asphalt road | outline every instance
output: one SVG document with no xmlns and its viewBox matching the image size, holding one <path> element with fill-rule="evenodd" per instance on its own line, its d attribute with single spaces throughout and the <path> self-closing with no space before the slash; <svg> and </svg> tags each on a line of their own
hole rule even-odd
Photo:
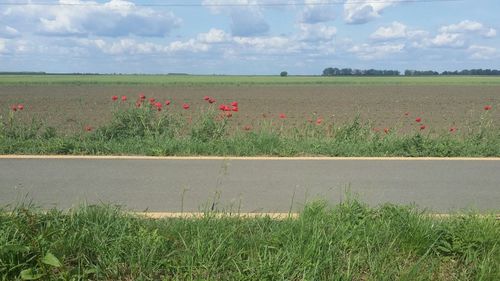
<svg viewBox="0 0 500 281">
<path fill-rule="evenodd" d="M 245 212 L 284 212 L 300 210 L 305 202 L 321 199 L 336 203 L 346 200 L 346 190 L 371 205 L 388 202 L 408 204 L 412 203 L 435 212 L 447 212 L 467 208 L 483 212 L 498 212 L 500 208 L 500 160 L 454 160 L 432 159 L 427 160 L 337 159 L 241 159 L 235 158 L 173 159 L 16 159 L 2 157 L 0 161 L 0 206 L 6 206 L 31 199 L 36 205 L 46 208 L 54 207 L 67 208 L 86 202 L 93 203 L 103 202 L 124 205 L 126 209 L 138 211 L 181 212 L 198 211 L 211 208 Z"/>
</svg>

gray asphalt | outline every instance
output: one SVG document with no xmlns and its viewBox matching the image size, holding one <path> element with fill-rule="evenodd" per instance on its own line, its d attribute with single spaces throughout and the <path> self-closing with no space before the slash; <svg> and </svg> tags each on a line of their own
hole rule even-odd
<svg viewBox="0 0 500 281">
<path fill-rule="evenodd" d="M 53 207 L 64 208 L 76 206 L 82 203 L 112 203 L 122 205 L 127 209 L 138 211 L 183 212 L 211 209 L 247 212 L 284 212 L 300 210 L 306 202 L 322 198 L 334 204 L 346 200 L 346 190 L 370 205 L 376 205 L 387 202 L 408 204 L 412 203 L 433 212 L 447 212 L 468 209 L 484 212 L 500 211 L 500 161 L 458 160 L 327 160 L 246 160 L 240 159 L 162 160 L 28 159 L 0 159 L 0 206 L 7 206 L 23 201 L 31 200 L 40 207 L 49 208 Z"/>
</svg>

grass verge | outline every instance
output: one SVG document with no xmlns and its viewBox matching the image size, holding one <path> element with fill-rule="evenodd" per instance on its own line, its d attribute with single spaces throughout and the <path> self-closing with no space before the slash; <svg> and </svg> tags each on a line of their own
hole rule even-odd
<svg viewBox="0 0 500 281">
<path fill-rule="evenodd" d="M 333 207 L 318 202 L 307 205 L 298 218 L 275 220 L 268 218 L 242 218 L 210 213 L 198 219 L 148 219 L 127 213 L 118 208 L 110 206 L 85 206 L 65 212 L 54 210 L 42 212 L 32 207 L 18 206 L 11 212 L 0 213 L 0 279 L 5 280 L 263 280 L 498 280 L 500 276 L 500 222 L 493 217 L 482 217 L 471 214 L 446 218 L 433 218 L 412 207 L 387 205 L 372 209 L 354 199 Z"/>
</svg>

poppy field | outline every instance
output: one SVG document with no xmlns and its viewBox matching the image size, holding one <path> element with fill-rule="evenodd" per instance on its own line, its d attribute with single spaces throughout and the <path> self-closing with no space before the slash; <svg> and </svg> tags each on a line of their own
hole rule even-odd
<svg viewBox="0 0 500 281">
<path fill-rule="evenodd" d="M 435 82 L 419 85 L 404 84 L 406 77 L 400 77 L 401 85 L 388 78 L 385 84 L 374 78 L 380 84 L 282 84 L 266 84 L 254 77 L 255 84 L 210 85 L 193 77 L 192 84 L 172 84 L 164 85 L 149 83 L 125 85 L 111 79 L 114 84 L 92 83 L 64 83 L 49 75 L 47 84 L 26 83 L 21 79 L 16 83 L 0 82 L 0 113 L 1 119 L 0 136 L 0 153 L 71 154 L 135 154 L 158 155 L 238 155 L 242 156 L 261 155 L 288 156 L 321 155 L 334 156 L 500 156 L 500 110 L 500 88 L 491 77 L 477 77 L 477 82 L 462 85 L 446 83 L 445 77 L 437 77 Z M 61 79 L 79 79 L 70 76 Z M 153 78 L 145 76 L 144 81 Z"/>
</svg>

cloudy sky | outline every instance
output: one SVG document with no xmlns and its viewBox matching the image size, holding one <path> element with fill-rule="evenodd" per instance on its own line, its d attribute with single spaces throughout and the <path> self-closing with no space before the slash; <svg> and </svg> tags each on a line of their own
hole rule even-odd
<svg viewBox="0 0 500 281">
<path fill-rule="evenodd" d="M 500 1 L 495 0 L 251 0 L 7 0 L 0 0 L 0 71 L 92 72 L 111 73 L 158 73 L 181 72 L 197 74 L 276 74 L 285 69 L 291 74 L 320 74 L 325 67 L 377 68 L 388 69 L 451 70 L 469 68 L 500 68 Z"/>
</svg>

